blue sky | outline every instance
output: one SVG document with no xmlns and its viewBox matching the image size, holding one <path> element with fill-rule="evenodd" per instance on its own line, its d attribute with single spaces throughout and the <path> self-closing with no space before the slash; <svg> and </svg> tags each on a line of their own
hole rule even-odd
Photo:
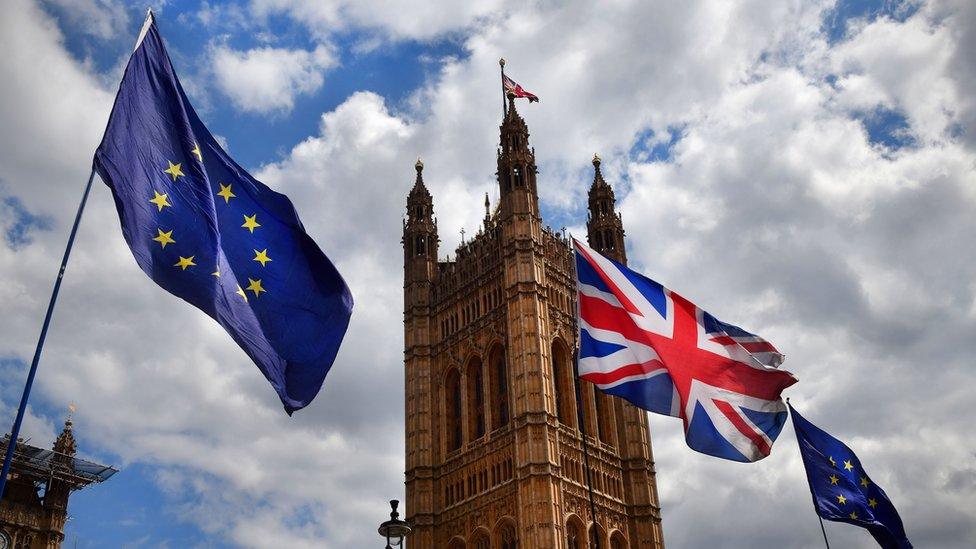
<svg viewBox="0 0 976 549">
<path fill-rule="evenodd" d="M 509 73 L 543 101 L 521 104 L 538 160 L 545 223 L 580 232 L 593 152 L 599 152 L 623 213 L 632 263 L 721 316 L 777 341 L 801 381 L 792 394 L 809 418 L 851 444 L 899 505 L 918 546 L 962 547 L 973 531 L 976 485 L 971 432 L 952 412 L 972 378 L 970 329 L 976 324 L 976 288 L 963 273 L 971 265 L 973 132 L 976 108 L 965 92 L 976 79 L 971 57 L 973 5 L 953 0 L 767 2 L 735 6 L 710 1 L 621 5 L 432 1 L 384 9 L 370 3 L 254 0 L 234 3 L 155 2 L 158 24 L 191 102 L 239 163 L 292 199 L 310 232 L 351 281 L 358 303 L 349 337 L 316 405 L 288 419 L 253 366 L 216 327 L 145 279 L 125 249 L 107 190 L 97 181 L 58 309 L 25 430 L 41 446 L 59 430 L 68 401 L 80 406 L 75 423 L 81 455 L 122 469 L 111 481 L 73 495 L 66 543 L 83 547 L 363 546 L 385 514 L 385 500 L 403 495 L 399 218 L 420 155 L 442 229 L 441 256 L 452 255 L 462 226 L 470 236 L 483 214 L 483 195 L 497 196 L 492 177 L 499 116 L 498 57 L 507 57 Z M 0 67 L 0 230 L 3 315 L 22 320 L 0 331 L 0 416 L 12 413 L 84 176 L 146 7 L 115 0 L 49 0 L 20 3 L 0 28 L 11 51 Z M 804 498 L 773 495 L 804 489 L 790 434 L 766 462 L 745 472 L 689 453 L 674 422 L 652 417 L 667 540 L 674 546 L 784 546 L 815 547 L 820 532 Z M 840 544 L 869 547 L 863 534 L 829 526 Z M 952 447 L 951 455 L 935 455 L 905 434 L 923 429 L 926 448 Z M 920 418 L 890 395 L 914 404 L 936 400 Z M 879 412 L 889 421 L 847 421 Z M 930 359 L 942 367 L 907 373 Z M 784 518 L 775 526 L 762 522 L 771 512 Z"/>
</svg>

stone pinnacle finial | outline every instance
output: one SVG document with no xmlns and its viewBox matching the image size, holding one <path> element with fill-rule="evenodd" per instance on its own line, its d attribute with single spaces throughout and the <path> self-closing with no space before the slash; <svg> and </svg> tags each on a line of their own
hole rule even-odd
<svg viewBox="0 0 976 549">
<path fill-rule="evenodd" d="M 418 157 L 417 161 L 415 164 L 415 169 L 416 169 L 418 173 L 422 171 L 424 167 L 422 160 Z"/>
<path fill-rule="evenodd" d="M 597 155 L 599 154 L 594 153 L 593 159 L 592 162 L 595 166 L 599 167 L 601 163 L 601 158 Z"/>
</svg>

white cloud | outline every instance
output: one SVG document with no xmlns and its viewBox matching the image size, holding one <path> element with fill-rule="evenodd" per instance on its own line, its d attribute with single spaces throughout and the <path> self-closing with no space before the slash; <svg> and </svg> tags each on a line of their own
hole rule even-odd
<svg viewBox="0 0 976 549">
<path fill-rule="evenodd" d="M 283 13 L 307 26 L 320 37 L 327 37 L 351 27 L 373 29 L 393 39 L 429 39 L 441 34 L 459 30 L 473 25 L 509 3 L 502 0 L 480 0 L 461 2 L 415 2 L 408 0 L 389 2 L 334 0 L 252 0 L 251 7 L 256 16 L 261 17 Z"/>
<path fill-rule="evenodd" d="M 808 417 L 851 444 L 900 509 L 916 546 L 963 547 L 974 534 L 973 427 L 967 411 L 976 324 L 976 288 L 971 281 L 974 193 L 973 99 L 960 91 L 973 81 L 973 5 L 939 1 L 902 23 L 883 19 L 865 23 L 834 47 L 817 30 L 827 3 L 755 1 L 745 4 L 699 2 L 647 4 L 527 5 L 489 13 L 490 4 L 449 11 L 429 29 L 466 29 L 464 59 L 450 60 L 403 105 L 390 105 L 376 94 L 359 91 L 322 116 L 319 131 L 254 173 L 292 198 L 312 235 L 346 275 L 358 302 L 347 338 L 321 395 L 311 407 L 287 419 L 261 376 L 213 321 L 156 288 L 135 266 L 119 235 L 113 206 L 105 188 L 96 187 L 69 270 L 35 396 L 57 404 L 77 400 L 80 445 L 155 466 L 179 516 L 241 546 L 369 546 L 386 499 L 397 496 L 403 482 L 400 219 L 416 156 L 423 156 L 443 239 L 441 254 L 453 253 L 459 227 L 475 229 L 484 191 L 492 191 L 498 108 L 497 58 L 507 56 L 511 73 L 544 101 L 518 107 L 527 119 L 540 163 L 540 187 L 550 218 L 578 224 L 593 151 L 600 151 L 609 180 L 617 187 L 635 265 L 728 320 L 759 332 L 781 346 L 801 381 L 789 392 Z M 2 318 L 40 319 L 68 223 L 111 102 L 111 91 L 66 54 L 56 25 L 38 9 L 18 2 L 0 20 L 0 126 L 18 131 L 0 131 L 0 194 L 19 198 L 28 211 L 52 218 L 52 231 L 32 231 L 33 242 L 17 249 L 0 243 Z M 820 538 L 791 436 L 785 432 L 768 461 L 745 467 L 694 454 L 685 447 L 678 421 L 653 416 L 652 428 L 667 540 L 671 546 L 815 547 Z M 267 48 L 239 51 L 216 45 L 214 71 L 229 70 L 220 86 L 245 111 L 284 113 L 299 95 L 318 88 L 335 55 Z M 400 22 L 330 10 L 270 0 L 253 4 L 267 14 L 286 11 L 321 29 L 325 20 L 366 26 L 392 40 L 427 34 L 409 9 Z M 903 110 L 919 145 L 886 152 L 871 144 L 853 112 L 879 103 Z M 0 329 L 0 356 L 29 357 L 37 324 L 24 320 Z M 659 144 L 673 127 L 683 134 L 667 161 L 629 152 L 650 131 Z M 867 546 L 867 537 L 855 528 L 830 525 L 831 539 L 841 546 Z M 49 438 L 48 421 L 34 420 L 28 430 Z M 256 81 L 254 96 L 234 97 Z"/>
<path fill-rule="evenodd" d="M 244 111 L 260 113 L 284 113 L 292 110 L 296 97 L 314 93 L 323 86 L 325 71 L 337 65 L 338 61 L 330 47 L 321 44 L 311 51 L 269 47 L 265 46 L 244 51 L 235 50 L 221 43 L 211 48 L 211 65 L 217 87 L 232 100 L 235 106 Z"/>
<path fill-rule="evenodd" d="M 46 0 L 50 5 L 58 7 L 58 13 L 81 32 L 102 39 L 111 39 L 126 29 L 129 23 L 128 13 L 125 6 L 116 0 Z"/>
</svg>

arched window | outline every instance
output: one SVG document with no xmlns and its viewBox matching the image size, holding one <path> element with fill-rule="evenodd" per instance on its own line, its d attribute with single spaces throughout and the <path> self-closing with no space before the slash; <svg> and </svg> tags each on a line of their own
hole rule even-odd
<svg viewBox="0 0 976 549">
<path fill-rule="evenodd" d="M 489 535 L 483 530 L 479 530 L 472 536 L 470 546 L 474 549 L 491 549 L 491 544 Z"/>
<path fill-rule="evenodd" d="M 467 371 L 467 399 L 468 409 L 469 435 L 473 440 L 482 437 L 485 433 L 484 388 L 482 366 L 481 360 L 476 358 L 469 365 Z"/>
<path fill-rule="evenodd" d="M 555 394 L 556 414 L 560 422 L 571 427 L 577 427 L 575 403 L 575 382 L 568 349 L 559 339 L 552 343 L 551 354 L 553 377 L 553 385 Z"/>
<path fill-rule="evenodd" d="M 515 187 L 522 187 L 524 183 L 523 178 L 522 168 L 519 166 L 515 166 L 513 169 L 514 183 Z"/>
<path fill-rule="evenodd" d="M 504 348 L 500 345 L 495 345 L 489 353 L 489 375 L 491 379 L 490 393 L 492 400 L 491 410 L 492 414 L 492 429 L 497 429 L 508 424 L 510 419 L 510 407 L 508 373 L 505 359 Z"/>
<path fill-rule="evenodd" d="M 615 531 L 611 538 L 610 543 L 610 549 L 627 549 L 627 544 L 626 540 L 623 535 L 620 531 Z"/>
<path fill-rule="evenodd" d="M 425 255 L 426 251 L 426 241 L 424 236 L 418 235 L 415 240 L 415 253 L 417 256 L 421 256 Z"/>
<path fill-rule="evenodd" d="M 450 541 L 448 545 L 448 549 L 465 549 L 466 545 L 465 541 L 461 537 L 456 537 Z"/>
<path fill-rule="evenodd" d="M 577 518 L 571 517 L 566 526 L 566 545 L 567 549 L 586 549 L 587 544 L 583 532 L 583 527 Z"/>
<path fill-rule="evenodd" d="M 589 531 L 590 535 L 590 541 L 593 547 L 607 547 L 606 538 L 606 534 L 604 529 L 599 524 L 595 524 L 590 527 Z"/>
<path fill-rule="evenodd" d="M 459 449 L 462 443 L 462 425 L 461 392 L 460 375 L 457 369 L 452 369 L 448 374 L 445 381 L 446 413 L 445 430 L 447 438 L 447 447 L 448 451 L 453 451 Z"/>
<path fill-rule="evenodd" d="M 497 536 L 499 543 L 498 547 L 501 549 L 518 549 L 518 536 L 514 525 L 510 522 L 505 522 L 501 527 Z"/>
</svg>

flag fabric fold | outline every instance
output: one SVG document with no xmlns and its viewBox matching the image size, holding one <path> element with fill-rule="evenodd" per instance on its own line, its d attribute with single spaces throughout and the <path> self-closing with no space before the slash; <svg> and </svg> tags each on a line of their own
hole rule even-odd
<svg viewBox="0 0 976 549">
<path fill-rule="evenodd" d="M 722 322 L 674 292 L 574 240 L 576 256 L 580 337 L 579 364 L 580 378 L 591 382 L 604 392 L 621 397 L 646 410 L 683 419 L 687 445 L 696 451 L 726 459 L 745 462 L 757 461 L 768 455 L 786 420 L 786 408 L 780 392 L 797 381 L 791 374 L 778 368 L 784 358 L 771 343 L 740 328 Z"/>
<path fill-rule="evenodd" d="M 907 538 L 901 519 L 884 490 L 874 482 L 864 470 L 858 458 L 848 446 L 803 418 L 790 404 L 789 409 L 816 510 L 823 519 L 839 522 L 844 522 L 867 529 L 883 549 L 911 549 L 912 545 Z"/>
<path fill-rule="evenodd" d="M 141 269 L 164 289 L 185 300 L 215 319 L 250 357 L 273 386 L 288 414 L 307 406 L 318 392 L 334 361 L 349 322 L 353 301 L 348 287 L 338 271 L 305 230 L 291 201 L 253 178 L 227 155 L 193 110 L 177 78 L 151 13 L 127 65 L 103 139 L 94 156 L 94 167 L 113 194 L 124 237 Z M 179 342 L 153 342 L 165 347 Z"/>
<path fill-rule="evenodd" d="M 539 101 L 539 98 L 534 94 L 527 91 L 519 84 L 506 75 L 503 75 L 503 85 L 506 93 L 511 93 L 517 98 L 528 98 L 530 103 Z"/>
</svg>

